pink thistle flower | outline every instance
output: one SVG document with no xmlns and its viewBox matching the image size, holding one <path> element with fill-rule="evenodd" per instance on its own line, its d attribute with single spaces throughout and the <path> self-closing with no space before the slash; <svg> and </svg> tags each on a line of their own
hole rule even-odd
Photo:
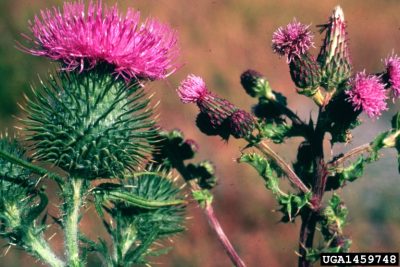
<svg viewBox="0 0 400 267">
<path fill-rule="evenodd" d="M 358 110 L 362 109 L 370 117 L 376 117 L 380 116 L 382 111 L 387 110 L 387 105 L 386 101 L 388 98 L 385 91 L 385 85 L 381 82 L 379 77 L 374 75 L 367 75 L 364 70 L 363 72 L 357 73 L 355 77 L 349 80 L 349 84 L 352 88 L 345 92 L 347 95 L 347 101 L 351 102 L 354 108 L 354 110 Z"/>
<path fill-rule="evenodd" d="M 309 29 L 310 25 L 305 25 L 295 20 L 293 22 L 284 27 L 280 27 L 273 33 L 272 42 L 272 48 L 274 52 L 282 56 L 287 54 L 287 61 L 290 62 L 295 56 L 300 57 L 300 55 L 304 54 L 308 51 L 310 47 L 314 46 L 313 37 Z"/>
<path fill-rule="evenodd" d="M 207 89 L 206 85 L 203 79 L 200 77 L 191 74 L 189 75 L 188 75 L 186 79 L 182 81 L 178 89 L 177 88 L 177 92 L 180 98 L 183 103 L 194 103 L 199 101 L 205 95 L 209 93 Z"/>
<path fill-rule="evenodd" d="M 154 19 L 148 19 L 140 24 L 140 12 L 129 9 L 125 16 L 121 16 L 116 5 L 112 7 L 103 7 L 101 1 L 95 3 L 91 1 L 86 12 L 83 1 L 73 3 L 64 3 L 62 11 L 57 8 L 45 10 L 30 23 L 30 28 L 33 34 L 33 39 L 25 35 L 23 36 L 33 43 L 33 47 L 29 48 L 20 45 L 21 49 L 36 56 L 43 56 L 61 62 L 64 70 L 71 71 L 77 69 L 81 71 L 93 68 L 97 65 L 104 62 L 113 67 L 115 73 L 128 81 L 132 78 L 150 80 L 163 79 L 177 70 L 176 60 L 179 53 L 177 45 L 176 33 L 167 26 Z"/>
<path fill-rule="evenodd" d="M 391 86 L 394 97 L 399 98 L 400 96 L 400 59 L 397 55 L 393 55 L 385 59 L 386 73 L 389 85 Z"/>
</svg>

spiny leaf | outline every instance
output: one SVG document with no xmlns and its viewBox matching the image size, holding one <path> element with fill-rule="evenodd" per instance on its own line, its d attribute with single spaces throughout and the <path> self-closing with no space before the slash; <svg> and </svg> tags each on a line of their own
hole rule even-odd
<svg viewBox="0 0 400 267">
<path fill-rule="evenodd" d="M 284 142 L 284 139 L 290 136 L 290 133 L 292 129 L 292 127 L 284 123 L 279 124 L 267 123 L 261 123 L 260 126 L 260 134 L 263 138 L 267 138 L 271 140 L 275 143 L 278 144 Z"/>
<path fill-rule="evenodd" d="M 132 264 L 145 264 L 147 256 L 151 255 L 152 245 L 155 241 L 175 234 L 184 230 L 183 223 L 184 201 L 180 195 L 180 191 L 165 172 L 149 171 L 139 172 L 133 175 L 129 179 L 121 180 L 121 184 L 114 184 L 108 183 L 102 184 L 93 191 L 103 196 L 102 200 L 113 204 L 104 207 L 108 213 L 112 217 L 113 225 L 109 224 L 107 221 L 103 220 L 108 232 L 112 236 L 115 262 L 113 264 L 117 266 L 129 266 Z"/>
<path fill-rule="evenodd" d="M 102 193 L 105 193 L 104 197 L 108 200 L 116 202 L 117 201 L 123 202 L 124 203 L 129 206 L 130 205 L 145 209 L 156 209 L 162 207 L 182 205 L 186 203 L 184 200 L 176 200 L 162 201 L 148 200 L 131 193 L 118 191 L 107 191 L 109 192 L 102 191 Z"/>
</svg>

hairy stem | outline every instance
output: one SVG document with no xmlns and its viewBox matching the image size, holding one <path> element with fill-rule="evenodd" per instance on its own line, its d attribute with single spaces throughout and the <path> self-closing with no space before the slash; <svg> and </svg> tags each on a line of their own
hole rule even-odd
<svg viewBox="0 0 400 267">
<path fill-rule="evenodd" d="M 207 203 L 204 209 L 205 214 L 208 220 L 209 224 L 216 234 L 218 238 L 232 262 L 236 267 L 244 267 L 246 266 L 230 242 L 223 230 L 217 218 L 216 217 L 214 210 L 211 204 L 212 203 Z"/>
<path fill-rule="evenodd" d="M 339 157 L 331 161 L 327 164 L 328 168 L 331 167 L 335 167 L 343 163 L 352 157 L 368 152 L 372 149 L 370 144 L 368 143 L 352 149 L 346 153 Z"/>
<path fill-rule="evenodd" d="M 66 201 L 65 206 L 65 238 L 67 254 L 68 262 L 68 267 L 79 267 L 83 266 L 83 262 L 80 258 L 79 251 L 79 226 L 80 208 L 82 204 L 83 192 L 83 179 L 77 178 L 70 178 L 70 184 L 71 188 L 69 188 L 64 201 Z"/>
<path fill-rule="evenodd" d="M 244 263 L 228 238 L 215 214 L 214 210 L 211 203 L 206 203 L 206 205 L 203 209 L 205 216 L 206 216 L 210 226 L 212 228 L 218 239 L 221 243 L 225 251 L 232 262 L 236 267 L 246 267 L 245 263 Z M 175 165 L 176 170 L 179 172 L 184 179 L 190 186 L 192 191 L 196 191 L 201 190 L 200 186 L 193 180 L 191 179 L 192 177 L 183 163 L 184 162 L 176 162 Z"/>
<path fill-rule="evenodd" d="M 60 186 L 64 183 L 63 178 L 54 173 L 50 172 L 47 170 L 38 166 L 34 165 L 31 163 L 16 157 L 2 150 L 0 150 L 0 157 L 10 162 L 18 165 L 28 169 L 37 174 L 42 176 L 46 176 L 56 181 Z"/>
<path fill-rule="evenodd" d="M 312 248 L 316 228 L 319 218 L 319 214 L 321 203 L 325 189 L 328 173 L 326 164 L 324 160 L 323 145 L 325 130 L 325 125 L 326 119 L 322 108 L 320 108 L 318 119 L 314 132 L 309 141 L 312 147 L 312 154 L 315 168 L 314 169 L 314 176 L 312 182 L 312 194 L 311 207 L 303 210 L 301 215 L 302 221 L 299 240 L 299 249 L 300 255 L 298 263 L 298 267 L 309 267 L 313 265 L 307 258 L 307 250 Z"/>
<path fill-rule="evenodd" d="M 25 242 L 29 248 L 31 254 L 50 266 L 55 267 L 64 267 L 65 263 L 57 257 L 47 243 L 40 234 L 39 236 L 32 230 L 34 229 L 29 229 L 26 234 L 25 241 Z"/>
<path fill-rule="evenodd" d="M 315 214 L 312 210 L 308 209 L 302 215 L 302 222 L 300 230 L 299 252 L 300 256 L 298 264 L 298 267 L 307 267 L 312 266 L 312 263 L 306 259 L 307 252 L 307 248 L 312 248 L 313 244 L 313 242 L 317 220 L 315 217 Z"/>
<path fill-rule="evenodd" d="M 287 163 L 274 151 L 264 142 L 259 143 L 254 146 L 261 151 L 264 155 L 271 159 L 284 171 L 286 175 L 293 184 L 304 193 L 308 193 L 311 191 L 310 190 L 302 181 Z"/>
</svg>

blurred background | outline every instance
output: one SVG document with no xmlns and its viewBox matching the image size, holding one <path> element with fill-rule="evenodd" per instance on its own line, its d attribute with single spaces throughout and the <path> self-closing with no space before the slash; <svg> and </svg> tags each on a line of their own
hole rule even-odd
<svg viewBox="0 0 400 267">
<path fill-rule="evenodd" d="M 382 59 L 393 51 L 400 54 L 400 2 L 396 0 L 374 1 L 370 0 L 358 1 L 322 1 L 214 0 L 191 1 L 177 0 L 125 0 L 118 3 L 123 12 L 129 6 L 142 12 L 143 17 L 154 16 L 171 25 L 179 34 L 183 67 L 166 81 L 149 84 L 149 90 L 156 93 L 156 100 L 161 100 L 160 111 L 160 124 L 167 129 L 179 128 L 183 130 L 187 138 L 196 139 L 200 145 L 198 160 L 210 159 L 216 164 L 219 184 L 214 190 L 216 212 L 226 232 L 248 266 L 295 266 L 297 261 L 296 254 L 300 221 L 293 224 L 279 224 L 280 214 L 272 211 L 277 208 L 270 192 L 265 190 L 263 182 L 250 167 L 234 163 L 245 143 L 233 139 L 226 143 L 217 138 L 204 136 L 194 125 L 197 109 L 195 105 L 182 105 L 174 90 L 188 73 L 194 73 L 203 77 L 211 89 L 247 111 L 256 101 L 246 96 L 239 83 L 240 74 L 249 67 L 266 74 L 273 88 L 287 95 L 290 107 L 297 111 L 301 117 L 308 119 L 316 107 L 306 97 L 297 95 L 290 78 L 285 60 L 272 53 L 270 44 L 273 31 L 295 19 L 303 23 L 312 24 L 317 49 L 322 39 L 315 26 L 326 22 L 333 8 L 338 4 L 342 5 L 348 25 L 351 52 L 355 71 L 380 72 L 383 67 Z M 353 238 L 352 252 L 400 251 L 400 177 L 397 171 L 396 152 L 385 151 L 380 162 L 369 165 L 364 176 L 340 192 L 350 211 L 349 222 L 345 232 Z M 38 83 L 37 74 L 45 78 L 49 69 L 55 68 L 48 60 L 24 54 L 15 48 L 15 42 L 23 40 L 20 33 L 28 33 L 28 22 L 40 9 L 62 4 L 63 1 L 49 0 L 0 0 L 0 129 L 12 128 L 14 123 L 13 115 L 21 113 L 16 102 L 23 103 L 22 96 L 29 93 L 30 84 Z M 209 229 L 206 221 L 196 204 L 192 205 L 188 211 L 187 231 L 174 238 L 174 248 L 168 256 L 156 260 L 151 264 L 156 266 L 195 267 L 218 267 L 231 266 L 220 245 Z M 346 146 L 334 146 L 333 153 L 339 153 L 369 141 L 378 133 L 389 128 L 391 116 L 399 109 L 399 105 L 391 103 L 391 109 L 378 120 L 371 120 L 363 115 L 364 124 L 352 133 L 355 137 L 352 143 Z M 0 261 L 0 267 L 27 266 L 42 266 L 23 252 L 12 248 Z M 93 237 L 104 232 L 90 209 L 82 222 L 83 230 Z M 300 139 L 293 139 L 275 149 L 289 161 L 294 161 Z M 51 241 L 62 254 L 62 237 L 59 233 Z M 89 261 L 89 266 L 100 266 L 100 262 L 93 257 Z M 49 207 L 49 212 L 55 215 L 58 208 L 54 205 Z M 49 230 L 49 236 L 58 231 L 54 225 Z M 328 158 L 332 151 L 325 151 Z M 116 1 L 103 1 L 111 4 Z"/>
</svg>

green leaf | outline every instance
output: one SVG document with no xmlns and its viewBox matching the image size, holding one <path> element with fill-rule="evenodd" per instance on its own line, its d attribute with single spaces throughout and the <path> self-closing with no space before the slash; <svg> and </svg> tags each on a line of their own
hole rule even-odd
<svg viewBox="0 0 400 267">
<path fill-rule="evenodd" d="M 363 175 L 364 168 L 365 164 L 365 160 L 363 156 L 360 156 L 357 161 L 345 168 L 338 174 L 339 176 L 339 180 L 341 181 L 341 185 L 342 184 L 346 181 L 352 182 Z"/>
<path fill-rule="evenodd" d="M 247 154 L 243 154 L 238 161 L 241 163 L 246 163 L 252 166 L 259 174 L 263 178 L 266 183 L 266 187 L 274 193 L 274 195 L 279 195 L 281 192 L 279 188 L 279 179 L 277 173 L 281 174 L 281 170 L 276 166 L 270 163 L 267 159 L 260 155 L 255 153 L 251 153 Z"/>
<path fill-rule="evenodd" d="M 400 130 L 400 112 L 396 113 L 393 117 L 391 121 L 392 128 L 395 130 Z"/>
<path fill-rule="evenodd" d="M 312 193 L 310 192 L 306 194 L 296 195 L 294 194 L 282 195 L 278 197 L 278 202 L 281 206 L 280 210 L 283 214 L 283 216 L 281 220 L 283 222 L 294 222 L 295 217 L 298 215 L 301 209 L 310 203 L 310 200 Z"/>
<path fill-rule="evenodd" d="M 271 140 L 275 143 L 278 144 L 284 142 L 285 138 L 289 137 L 292 129 L 293 128 L 285 123 L 278 124 L 268 123 L 260 123 L 260 134 L 262 139 L 267 138 Z"/>
<path fill-rule="evenodd" d="M 329 202 L 328 201 L 328 206 L 323 209 L 322 214 L 323 218 L 321 221 L 321 231 L 323 235 L 325 240 L 328 241 L 335 237 L 342 235 L 343 228 L 346 223 L 347 218 L 348 214 L 348 210 L 337 194 L 333 194 L 333 195 Z"/>
<path fill-rule="evenodd" d="M 129 206 L 130 205 L 146 209 L 156 209 L 161 207 L 176 206 L 182 205 L 187 203 L 183 200 L 169 200 L 161 201 L 151 200 L 145 199 L 134 194 L 128 192 L 116 191 L 109 191 L 105 192 L 103 191 L 100 193 L 105 193 L 104 197 L 108 200 L 116 202 L 117 201 L 123 202 L 124 203 Z"/>
<path fill-rule="evenodd" d="M 249 154 L 244 154 L 239 158 L 239 162 L 243 162 L 249 164 L 256 169 L 256 170 L 264 180 L 268 189 L 272 192 L 277 200 L 279 205 L 281 206 L 280 210 L 283 214 L 282 222 L 289 222 L 294 220 L 294 219 L 299 213 L 302 208 L 309 204 L 309 201 L 311 197 L 311 192 L 307 194 L 300 194 L 298 195 L 290 193 L 290 194 L 283 193 L 279 187 L 279 180 L 278 175 L 281 171 L 278 167 L 273 165 L 265 158 L 255 153 Z"/>
<path fill-rule="evenodd" d="M 30 208 L 26 216 L 26 221 L 27 223 L 31 223 L 44 211 L 48 204 L 48 199 L 45 193 L 43 192 L 39 192 L 38 195 L 40 199 L 39 203 L 37 205 Z"/>
<path fill-rule="evenodd" d="M 151 253 L 154 242 L 174 235 L 184 230 L 183 224 L 184 218 L 184 203 L 186 203 L 181 195 L 181 191 L 174 183 L 167 174 L 162 172 L 148 171 L 144 171 L 135 174 L 129 179 L 122 180 L 122 184 L 115 184 L 105 183 L 99 186 L 93 191 L 100 195 L 103 201 L 103 207 L 112 218 L 112 224 L 103 219 L 103 222 L 113 241 L 113 249 L 114 253 L 113 257 L 115 266 L 129 266 L 133 264 L 146 264 L 147 258 Z"/>
<path fill-rule="evenodd" d="M 383 148 L 385 145 L 384 141 L 391 133 L 391 131 L 387 131 L 380 134 L 373 140 L 371 144 L 371 148 L 372 150 L 369 158 L 367 159 L 370 161 L 374 161 L 378 160 L 379 156 L 379 150 Z"/>
</svg>

